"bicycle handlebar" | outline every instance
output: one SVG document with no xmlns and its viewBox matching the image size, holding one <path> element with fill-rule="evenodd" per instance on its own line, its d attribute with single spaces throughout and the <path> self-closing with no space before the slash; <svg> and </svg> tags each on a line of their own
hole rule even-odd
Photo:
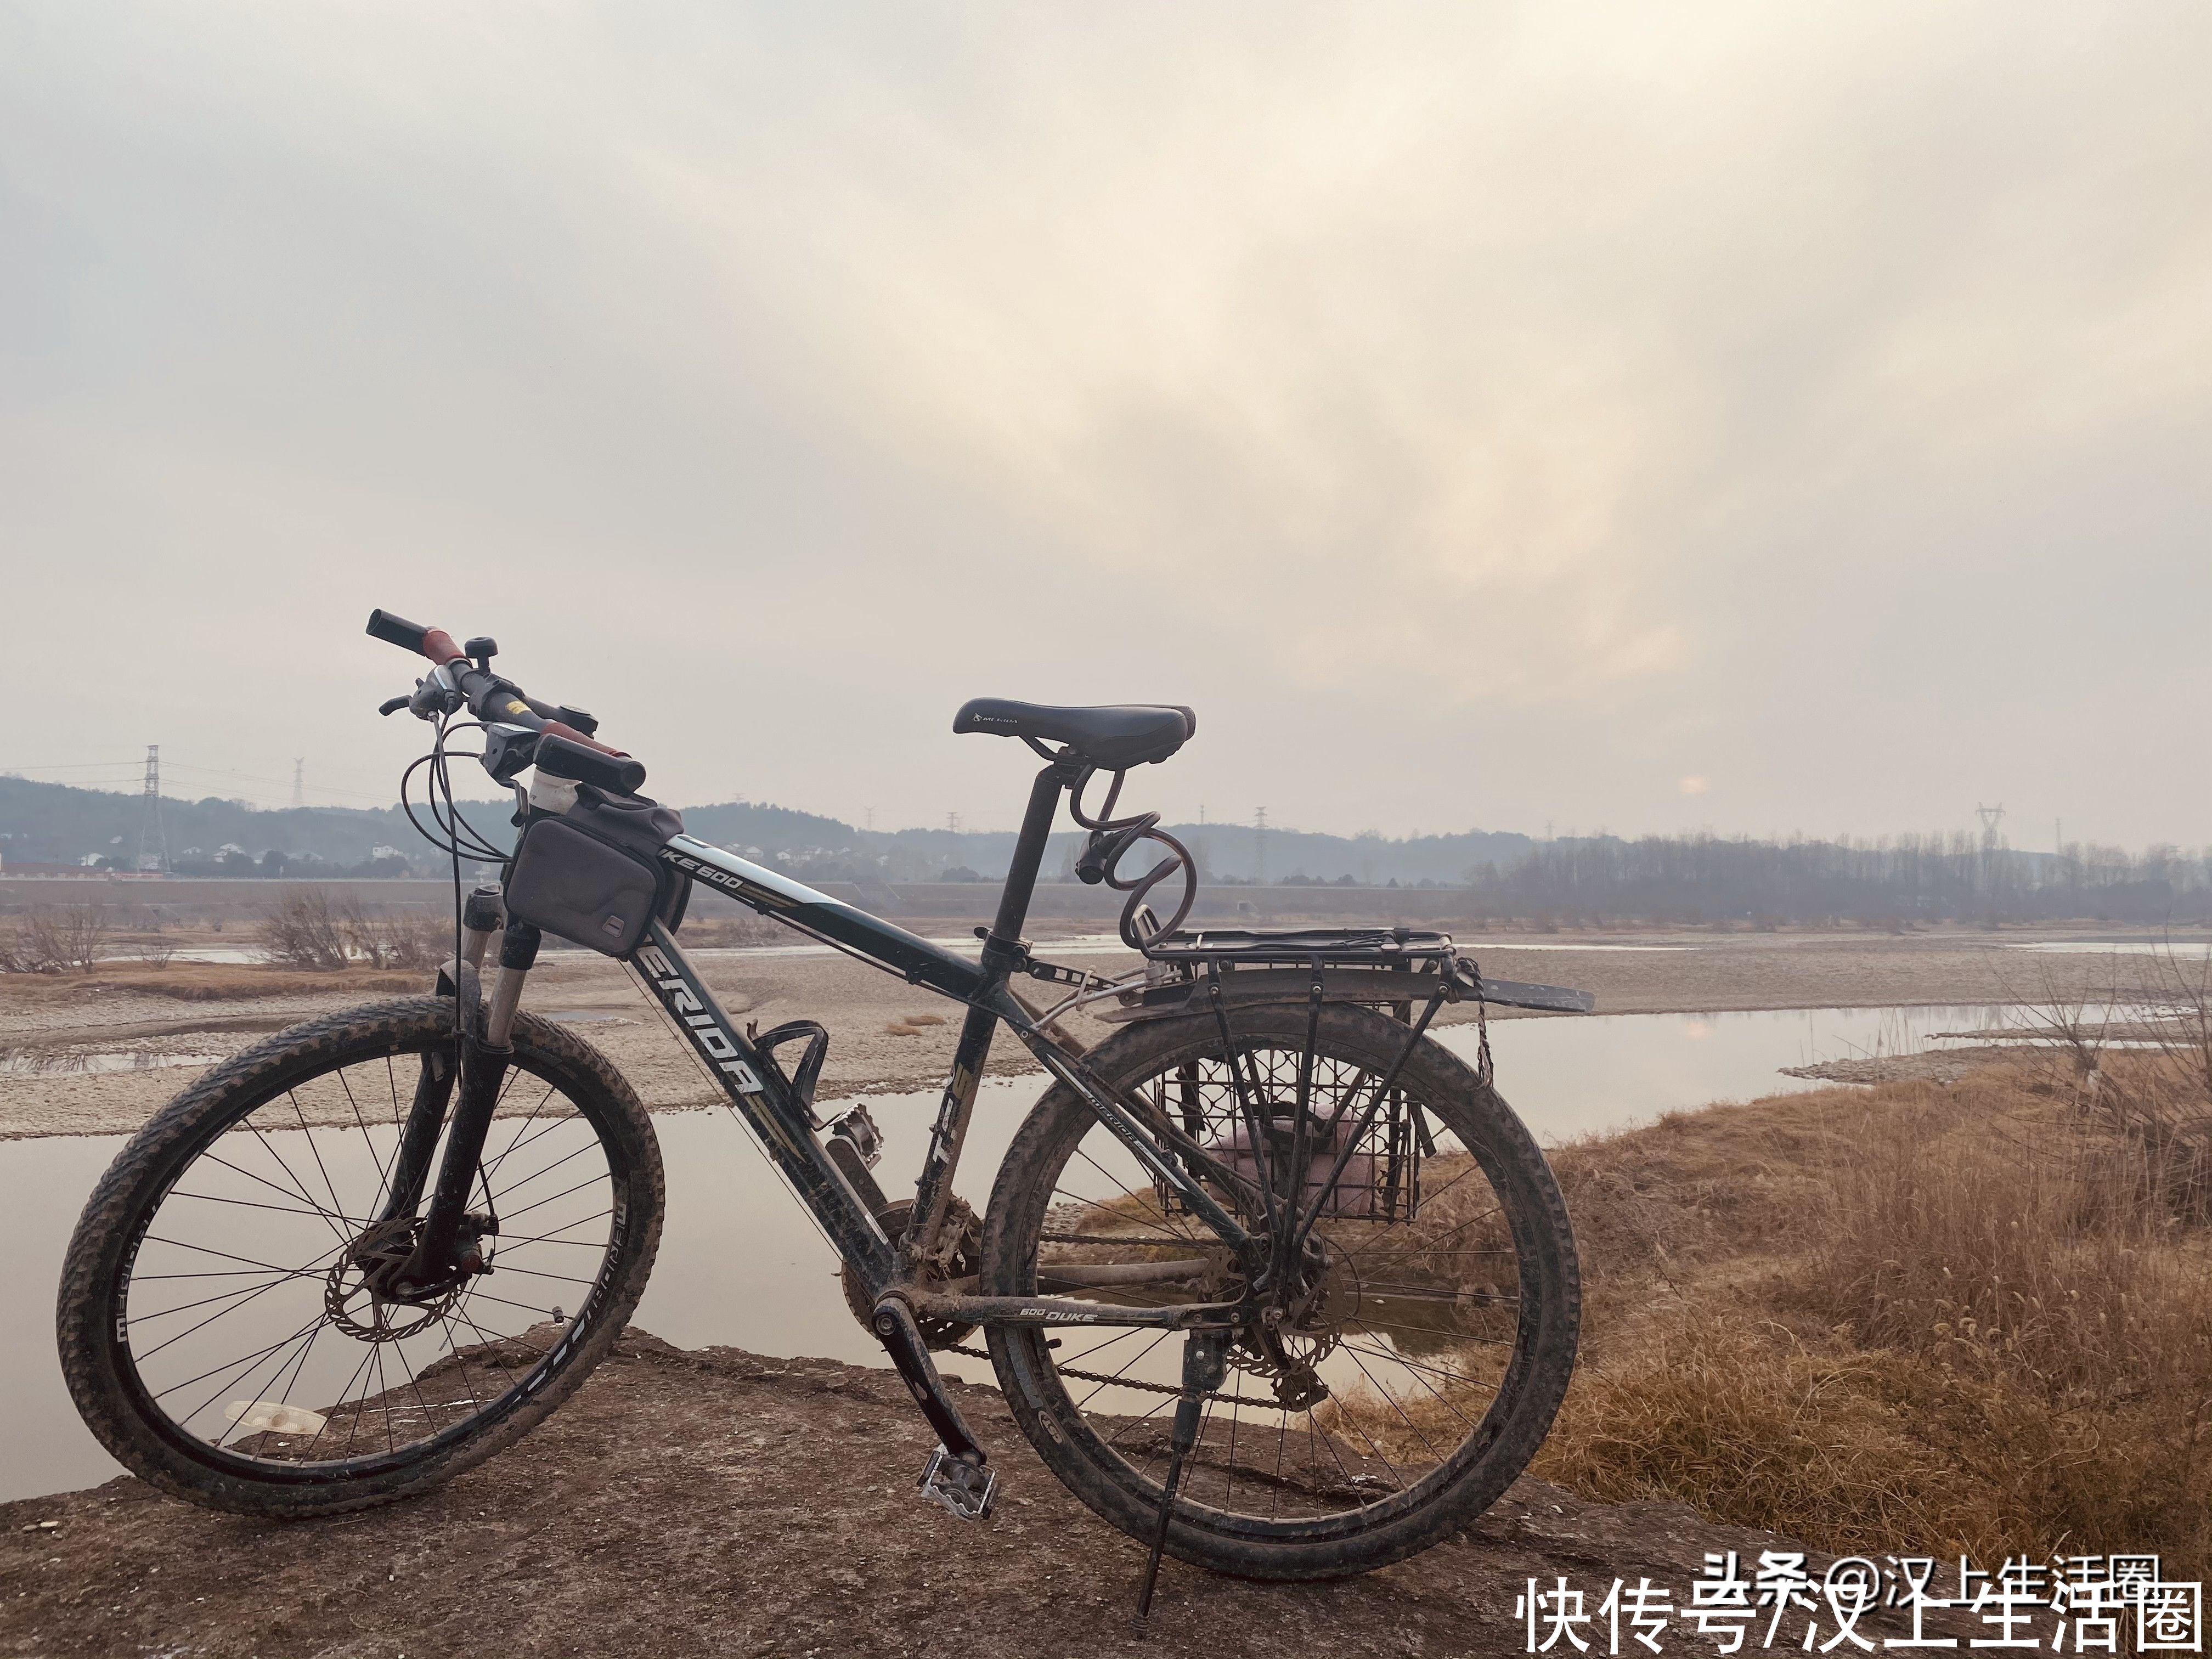
<svg viewBox="0 0 2212 1659">
<path fill-rule="evenodd" d="M 577 712 L 552 707 L 531 697 L 511 681 L 474 665 L 445 629 L 423 626 L 379 608 L 372 611 L 366 629 L 368 635 L 426 658 L 442 671 L 478 720 L 519 727 L 535 735 L 540 763 L 556 775 L 578 779 L 620 793 L 635 793 L 643 786 L 645 767 L 623 751 L 601 742 L 561 716 Z"/>
<path fill-rule="evenodd" d="M 425 657 L 441 667 L 465 655 L 447 631 L 415 623 L 380 609 L 373 610 L 366 630 L 370 635 Z"/>
</svg>

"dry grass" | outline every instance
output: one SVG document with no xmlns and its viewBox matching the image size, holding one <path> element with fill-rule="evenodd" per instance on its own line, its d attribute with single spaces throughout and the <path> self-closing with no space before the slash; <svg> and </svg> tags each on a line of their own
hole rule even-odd
<svg viewBox="0 0 2212 1659">
<path fill-rule="evenodd" d="M 885 1024 L 884 1030 L 886 1035 L 902 1037 L 918 1036 L 927 1029 L 945 1024 L 946 1021 L 943 1016 L 927 1012 L 903 1014 Z"/>
<path fill-rule="evenodd" d="M 1565 1149 L 1558 1160 L 1581 1236 L 1591 1296 L 1583 1367 L 1537 1471 L 1596 1498 L 1680 1498 L 1717 1519 L 1781 1530 L 1830 1549 L 2003 1557 L 2074 1547 L 2156 1549 L 2195 1571 L 2212 1565 L 2212 1493 L 2202 1478 L 2206 1412 L 2212 1404 L 2212 1238 L 2177 1194 L 2166 1155 L 2094 1103 L 2033 1068 L 1979 1073 L 1961 1086 L 1902 1083 L 1679 1115 L 1644 1131 Z M 2176 1089 L 2138 1057 L 2124 1065 L 2136 1094 Z"/>
<path fill-rule="evenodd" d="M 1650 1127 L 1560 1147 L 1552 1157 L 1575 1220 L 1587 1294 L 1581 1367 L 1534 1472 L 1601 1501 L 1681 1500 L 1716 1520 L 1776 1530 L 1836 1552 L 2043 1558 L 2058 1551 L 2154 1550 L 2185 1578 L 2212 1571 L 2212 1480 L 2206 1480 L 2212 1366 L 2212 1036 L 2204 986 L 2170 975 L 2095 1032 L 2073 1022 L 2064 1042 L 1952 1085 L 1918 1080 L 1829 1090 L 1668 1116 Z M 1444 1403 L 1406 1422 L 1353 1395 L 1338 1404 L 1357 1440 L 1371 1435 L 1391 1456 L 1413 1455 L 1419 1431 L 1446 1428 Z M 1414 1237 L 1464 1220 L 1448 1198 L 1420 1216 Z M 2107 1045 L 2148 1029 L 2163 1034 L 2148 1047 Z M 1438 1158 L 1424 1184 L 1442 1190 L 1452 1164 Z"/>
</svg>

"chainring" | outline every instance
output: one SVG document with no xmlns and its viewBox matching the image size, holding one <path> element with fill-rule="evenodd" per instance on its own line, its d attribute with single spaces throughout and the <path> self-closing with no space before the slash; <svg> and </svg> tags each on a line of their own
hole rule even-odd
<svg viewBox="0 0 2212 1659">
<path fill-rule="evenodd" d="M 951 1197 L 936 1249 L 924 1265 L 932 1284 L 972 1277 L 980 1270 L 981 1222 L 964 1200 Z M 971 1336 L 978 1328 L 971 1323 L 921 1316 L 916 1321 L 927 1347 L 933 1351 L 947 1349 Z M 846 1264 L 839 1275 L 846 1302 L 857 1321 L 873 1336 L 874 1303 L 865 1285 L 850 1264 Z M 877 1214 L 878 1222 L 895 1245 L 902 1239 L 912 1218 L 913 1200 L 900 1199 Z"/>
</svg>

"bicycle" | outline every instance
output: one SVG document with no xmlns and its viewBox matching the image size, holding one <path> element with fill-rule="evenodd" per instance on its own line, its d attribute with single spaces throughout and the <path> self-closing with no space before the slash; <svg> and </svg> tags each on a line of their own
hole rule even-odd
<svg viewBox="0 0 2212 1659">
<path fill-rule="evenodd" d="M 919 1488 L 957 1517 L 989 1513 L 998 1474 L 939 1381 L 933 1352 L 988 1357 L 1017 1424 L 1046 1466 L 1099 1516 L 1148 1547 L 1140 1609 L 1164 1553 L 1218 1571 L 1282 1580 L 1340 1575 L 1402 1559 L 1468 1524 L 1522 1471 L 1551 1425 L 1574 1364 L 1581 1297 L 1570 1219 L 1542 1152 L 1494 1088 L 1486 1031 L 1472 1066 L 1428 1035 L 1439 1008 L 1462 1000 L 1588 1012 L 1584 993 L 1487 980 L 1443 933 L 1400 928 L 1264 932 L 1186 929 L 1197 871 L 1152 813 L 1114 816 L 1130 769 L 1168 759 L 1196 730 L 1188 708 L 969 702 L 953 728 L 1017 737 L 1042 758 L 995 916 L 972 960 L 684 831 L 678 814 L 643 797 L 644 766 L 599 741 L 585 711 L 540 702 L 490 667 L 496 647 L 374 612 L 368 632 L 430 659 L 414 691 L 385 704 L 434 723 L 427 766 L 431 836 L 453 858 L 456 944 L 431 995 L 355 1007 L 283 1030 L 208 1071 L 134 1136 L 94 1190 L 68 1249 L 57 1317 L 64 1373 L 86 1423 L 126 1468 L 172 1495 L 264 1517 L 329 1515 L 419 1492 L 491 1455 L 544 1419 L 603 1359 L 641 1294 L 659 1242 L 665 1187 L 652 1121 L 611 1060 L 573 1031 L 521 1009 L 521 994 L 547 932 L 630 966 L 842 1257 L 843 1289 L 939 1437 Z M 726 1015 L 677 940 L 692 890 L 703 886 L 967 1008 L 913 1196 L 889 1200 L 865 1103 L 825 1121 L 814 1103 L 829 1032 L 808 1020 L 757 1034 Z M 1076 874 L 1126 894 L 1119 932 L 1142 966 L 1105 978 L 1043 960 L 1021 935 L 1061 797 L 1088 836 Z M 986 1055 L 1004 1024 L 1048 1075 L 978 1215 L 953 1189 Z M 451 738 L 477 729 L 484 769 L 518 797 L 512 851 L 489 842 L 453 801 Z M 463 857 L 498 860 L 503 879 L 461 897 Z M 1119 1026 L 1089 1048 L 1062 1027 L 1076 1008 Z M 1179 876 L 1179 902 L 1164 925 L 1148 900 Z M 1167 854 L 1139 876 L 1122 866 L 1147 843 Z"/>
</svg>

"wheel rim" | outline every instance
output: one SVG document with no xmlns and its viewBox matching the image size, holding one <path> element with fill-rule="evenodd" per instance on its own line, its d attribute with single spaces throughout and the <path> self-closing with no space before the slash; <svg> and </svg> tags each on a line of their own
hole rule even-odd
<svg viewBox="0 0 2212 1659">
<path fill-rule="evenodd" d="M 1437 1089 L 1425 1096 L 1412 1066 L 1400 1078 L 1407 1109 L 1380 1114 L 1313 1228 L 1327 1261 L 1303 1307 L 1273 1334 L 1248 1325 L 1233 1340 L 1225 1380 L 1206 1398 L 1197 1446 L 1183 1468 L 1176 1510 L 1181 1524 L 1256 1538 L 1338 1537 L 1388 1523 L 1462 1478 L 1497 1440 L 1520 1392 L 1535 1323 L 1537 1273 L 1525 1205 L 1508 1204 L 1496 1159 L 1466 1150 L 1473 1120 Z M 1219 1243 L 1195 1217 L 1176 1213 L 1116 1139 L 1072 1104 L 1048 1161 L 1049 1191 L 1034 1200 L 1017 1272 L 1019 1292 L 1148 1304 L 1234 1298 L 1243 1287 Z M 1170 1426 L 1180 1394 L 1183 1334 L 1133 1328 L 1096 1333 L 1080 1328 L 1004 1334 L 1002 1340 L 1042 1401 L 1139 1510 L 1158 1509 L 1170 1455 Z M 1216 1154 L 1234 1148 L 1241 1110 L 1217 1040 L 1159 1064 L 1130 1091 L 1166 1112 Z M 1308 1109 L 1319 1121 L 1370 1095 L 1389 1058 L 1346 1053 L 1316 1059 Z M 1301 1036 L 1262 1036 L 1244 1047 L 1249 1098 L 1294 1109 Z M 1208 1267 L 1183 1278 L 1090 1285 L 1080 1279 L 1204 1257 Z M 1433 1155 L 1409 1143 L 1417 1105 L 1432 1133 Z M 1332 1158 L 1310 1171 L 1307 1196 L 1318 1194 Z M 1279 1188 L 1288 1167 L 1270 1158 Z"/>
<path fill-rule="evenodd" d="M 418 1304 L 383 1302 L 367 1287 L 357 1256 L 378 1239 L 375 1222 L 421 1066 L 451 1054 L 450 1039 L 429 1032 L 373 1043 L 276 1078 L 179 1152 L 156 1200 L 143 1209 L 112 1281 L 111 1352 L 142 1422 L 198 1462 L 263 1482 L 324 1484 L 408 1468 L 486 1431 L 538 1394 L 592 1324 L 611 1286 L 627 1231 L 629 1170 L 615 1136 L 592 1109 L 592 1092 L 547 1057 L 519 1048 L 492 1124 L 470 1206 L 497 1218 L 499 1232 L 483 1240 L 490 1272 Z"/>
</svg>

